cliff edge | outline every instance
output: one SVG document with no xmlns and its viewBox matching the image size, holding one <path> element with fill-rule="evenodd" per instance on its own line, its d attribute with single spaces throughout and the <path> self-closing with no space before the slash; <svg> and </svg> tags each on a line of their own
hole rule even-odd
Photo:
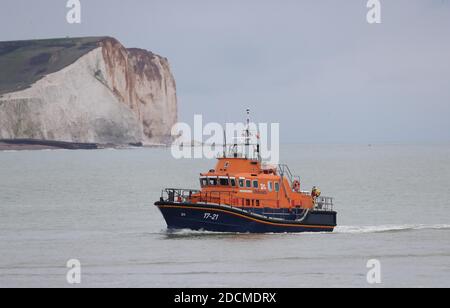
<svg viewBox="0 0 450 308">
<path fill-rule="evenodd" d="M 127 49 L 114 38 L 101 37 L 97 38 L 74 38 L 8 42 L 0 42 L 0 139 L 33 139 L 83 143 L 142 144 L 164 144 L 170 142 L 170 131 L 177 118 L 177 108 L 176 85 L 167 59 L 142 49 Z"/>
</svg>

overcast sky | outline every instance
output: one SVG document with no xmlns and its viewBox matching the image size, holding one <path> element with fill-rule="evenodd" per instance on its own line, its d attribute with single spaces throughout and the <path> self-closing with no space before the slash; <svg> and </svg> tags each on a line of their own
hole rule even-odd
<svg viewBox="0 0 450 308">
<path fill-rule="evenodd" d="M 366 22 L 367 0 L 292 1 L 236 0 L 160 0 L 82 0 L 82 24 L 73 26 L 66 22 L 66 0 L 0 0 L 0 41 L 74 36 L 113 36 L 129 47 L 145 48 L 168 58 L 177 82 L 180 120 L 191 122 L 195 113 L 204 115 L 205 121 L 230 122 L 243 121 L 245 107 L 251 107 L 255 122 L 280 122 L 283 142 L 321 143 L 450 142 L 450 3 L 446 0 L 382 0 L 382 24 L 372 26 Z"/>
</svg>

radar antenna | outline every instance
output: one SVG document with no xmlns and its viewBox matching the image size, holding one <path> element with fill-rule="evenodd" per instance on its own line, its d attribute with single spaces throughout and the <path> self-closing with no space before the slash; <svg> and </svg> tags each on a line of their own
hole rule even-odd
<svg viewBox="0 0 450 308">
<path fill-rule="evenodd" d="M 247 115 L 246 123 L 245 138 L 245 145 L 248 146 L 250 145 L 250 135 L 251 137 L 250 130 L 250 109 L 248 108 L 246 109 Z"/>
</svg>

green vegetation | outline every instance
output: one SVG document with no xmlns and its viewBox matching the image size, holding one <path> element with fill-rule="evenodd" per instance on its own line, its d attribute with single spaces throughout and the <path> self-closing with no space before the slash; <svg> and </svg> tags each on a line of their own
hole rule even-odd
<svg viewBox="0 0 450 308">
<path fill-rule="evenodd" d="M 87 38 L 71 38 L 38 40 L 20 41 L 0 42 L 0 95 L 25 89 L 48 74 L 56 72 L 73 63 L 85 54 L 98 47 L 100 42 L 106 38 L 100 37 L 89 37 Z"/>
</svg>

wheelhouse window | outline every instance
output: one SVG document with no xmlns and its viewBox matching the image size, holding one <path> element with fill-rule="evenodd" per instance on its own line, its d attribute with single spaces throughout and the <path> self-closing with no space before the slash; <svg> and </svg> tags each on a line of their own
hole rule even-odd
<svg viewBox="0 0 450 308">
<path fill-rule="evenodd" d="M 279 187 L 280 189 L 279 184 L 278 182 L 277 182 L 275 182 L 275 191 L 278 192 L 279 192 Z"/>
<path fill-rule="evenodd" d="M 270 180 L 268 183 L 268 188 L 269 192 L 272 192 L 273 190 L 273 184 Z"/>
<path fill-rule="evenodd" d="M 239 179 L 239 185 L 240 187 L 244 187 L 244 179 Z"/>
<path fill-rule="evenodd" d="M 208 181 L 208 185 L 211 186 L 216 186 L 217 184 L 217 178 L 209 178 Z"/>
<path fill-rule="evenodd" d="M 246 180 L 246 186 L 247 188 L 251 188 L 252 187 L 251 182 L 251 180 Z"/>
<path fill-rule="evenodd" d="M 236 179 L 232 178 L 231 177 L 230 182 L 231 186 L 234 187 L 236 186 Z"/>
<path fill-rule="evenodd" d="M 229 186 L 229 182 L 228 178 L 220 178 L 219 180 L 219 184 L 222 186 Z"/>
<path fill-rule="evenodd" d="M 253 187 L 254 189 L 258 189 L 259 187 L 258 182 L 259 181 L 255 180 L 253 182 Z"/>
<path fill-rule="evenodd" d="M 201 177 L 200 182 L 201 187 L 205 187 L 208 186 L 208 179 L 206 178 L 202 178 Z"/>
</svg>

